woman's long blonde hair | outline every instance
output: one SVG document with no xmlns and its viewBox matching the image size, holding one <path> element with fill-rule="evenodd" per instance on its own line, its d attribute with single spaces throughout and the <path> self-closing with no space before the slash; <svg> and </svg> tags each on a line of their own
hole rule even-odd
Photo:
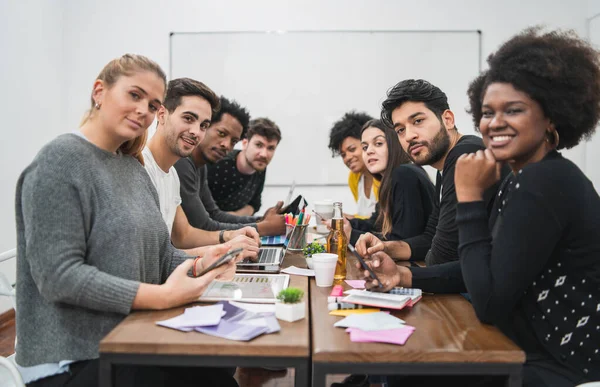
<svg viewBox="0 0 600 387">
<path fill-rule="evenodd" d="M 166 76 L 164 72 L 157 63 L 144 56 L 135 54 L 126 54 L 111 61 L 105 66 L 97 77 L 98 80 L 102 80 L 105 84 L 107 88 L 111 88 L 121 76 L 129 76 L 136 72 L 143 71 L 150 71 L 154 73 L 163 80 L 164 85 L 166 90 Z M 143 166 L 144 162 L 142 152 L 145 145 L 147 137 L 147 129 L 141 135 L 122 144 L 119 148 L 121 153 L 132 156 L 138 159 Z M 87 121 L 93 117 L 95 104 L 92 91 L 91 102 L 91 107 L 86 113 L 80 125 L 83 126 Z"/>
</svg>

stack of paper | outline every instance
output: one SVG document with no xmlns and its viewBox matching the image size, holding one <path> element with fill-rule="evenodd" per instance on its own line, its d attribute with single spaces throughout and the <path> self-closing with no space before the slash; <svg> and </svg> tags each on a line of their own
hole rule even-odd
<svg viewBox="0 0 600 387">
<path fill-rule="evenodd" d="M 347 328 L 346 330 L 350 335 L 351 342 L 378 342 L 404 345 L 407 340 L 416 328 L 406 325 L 404 321 L 385 312 L 375 312 L 364 314 L 353 314 L 335 323 L 334 326 Z"/>
<path fill-rule="evenodd" d="M 214 305 L 206 306 L 198 306 L 185 309 L 183 314 L 167 320 L 156 322 L 157 325 L 186 332 L 195 330 L 206 334 L 221 337 L 232 340 L 243 341 L 248 341 L 260 335 L 277 332 L 281 329 L 273 312 L 255 312 L 246 308 L 242 308 L 227 302 L 221 302 Z"/>
</svg>

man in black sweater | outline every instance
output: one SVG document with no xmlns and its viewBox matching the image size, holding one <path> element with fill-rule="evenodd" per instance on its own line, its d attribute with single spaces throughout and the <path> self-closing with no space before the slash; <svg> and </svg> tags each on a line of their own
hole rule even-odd
<svg viewBox="0 0 600 387">
<path fill-rule="evenodd" d="M 217 205 L 222 211 L 226 211 L 234 215 L 245 216 L 251 216 L 260 209 L 262 202 L 261 198 L 266 176 L 266 169 L 273 157 L 276 149 L 281 139 L 281 133 L 279 127 L 271 120 L 266 118 L 251 119 L 246 136 L 242 141 L 242 150 L 234 150 L 222 159 L 212 164 L 207 164 L 208 178 L 208 184 L 212 195 Z"/>
<path fill-rule="evenodd" d="M 424 80 L 409 79 L 399 83 L 391 89 L 382 105 L 382 120 L 395 129 L 402 147 L 416 165 L 428 165 L 438 170 L 436 179 L 435 204 L 423 234 L 403 240 L 382 241 L 372 234 L 368 233 L 361 236 L 356 243 L 357 252 L 366 256 L 382 250 L 396 260 L 424 260 L 428 266 L 458 260 L 458 232 L 455 219 L 457 202 L 454 184 L 454 171 L 456 160 L 463 154 L 485 149 L 481 138 L 471 135 L 463 135 L 458 132 L 454 120 L 454 114 L 449 108 L 446 95 L 437 87 Z M 485 198 L 486 205 L 489 210 L 497 189 L 496 185 L 486 191 Z"/>
<path fill-rule="evenodd" d="M 207 164 L 217 162 L 230 152 L 238 141 L 243 138 L 248 127 L 250 118 L 249 113 L 236 102 L 220 97 L 221 109 L 213 115 L 210 127 L 206 131 L 203 141 L 197 146 L 189 157 L 180 159 L 174 165 L 180 181 L 181 206 L 190 223 L 193 227 L 209 231 L 218 230 L 236 230 L 248 225 L 255 227 L 261 236 L 270 235 L 281 235 L 285 233 L 285 223 L 284 216 L 278 213 L 283 203 L 281 202 L 265 211 L 264 217 L 242 216 L 233 215 L 220 210 L 217 206 L 208 187 L 207 174 Z"/>
</svg>

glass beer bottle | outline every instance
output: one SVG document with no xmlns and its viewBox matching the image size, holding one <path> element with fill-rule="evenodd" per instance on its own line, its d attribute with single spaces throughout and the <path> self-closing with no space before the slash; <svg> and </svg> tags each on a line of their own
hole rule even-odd
<svg viewBox="0 0 600 387">
<path fill-rule="evenodd" d="M 334 210 L 331 227 L 331 230 L 327 238 L 327 252 L 339 255 L 338 256 L 334 278 L 334 282 L 338 284 L 346 278 L 346 256 L 348 241 L 343 229 L 344 222 L 343 221 L 342 202 L 334 202 Z"/>
</svg>

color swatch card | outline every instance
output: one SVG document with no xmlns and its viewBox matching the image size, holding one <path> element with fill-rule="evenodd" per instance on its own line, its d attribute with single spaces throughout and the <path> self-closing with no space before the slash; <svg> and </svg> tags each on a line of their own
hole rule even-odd
<svg viewBox="0 0 600 387">
<path fill-rule="evenodd" d="M 363 309 L 349 309 L 331 310 L 328 315 L 343 316 L 348 316 L 354 314 L 366 314 L 370 313 L 379 312 L 380 310 L 381 309 L 373 308 L 367 308 Z"/>
</svg>

